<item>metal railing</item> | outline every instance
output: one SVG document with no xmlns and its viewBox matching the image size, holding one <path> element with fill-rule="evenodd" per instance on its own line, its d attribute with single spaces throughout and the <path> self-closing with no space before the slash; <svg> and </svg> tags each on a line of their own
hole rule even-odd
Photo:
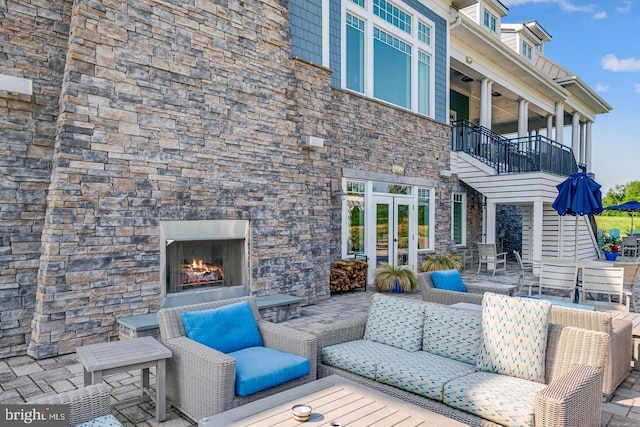
<svg viewBox="0 0 640 427">
<path fill-rule="evenodd" d="M 452 122 L 452 151 L 464 152 L 495 169 L 498 174 L 507 173 L 517 173 L 537 171 L 543 171 L 560 175 L 567 176 L 579 170 L 575 158 L 570 148 L 543 136 L 516 138 L 510 139 L 495 133 L 488 129 L 464 120 Z"/>
</svg>

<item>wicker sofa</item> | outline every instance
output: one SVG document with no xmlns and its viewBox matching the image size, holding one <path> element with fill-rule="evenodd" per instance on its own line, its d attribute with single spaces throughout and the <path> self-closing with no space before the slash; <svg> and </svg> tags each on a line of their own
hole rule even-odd
<svg viewBox="0 0 640 427">
<path fill-rule="evenodd" d="M 199 420 L 206 416 L 214 415 L 227 410 L 314 380 L 317 376 L 317 339 L 314 335 L 282 325 L 261 320 L 254 296 L 237 298 L 162 309 L 157 312 L 161 342 L 172 351 L 172 358 L 168 359 L 166 384 L 167 398 L 172 404 L 193 420 Z M 258 327 L 264 347 L 303 357 L 309 360 L 309 374 L 273 387 L 245 396 L 236 395 L 236 360 L 231 356 L 187 337 L 181 313 L 213 309 L 244 301 L 248 302 Z"/>
<path fill-rule="evenodd" d="M 604 332 L 609 336 L 609 350 L 605 364 L 603 383 L 603 393 L 605 400 L 609 400 L 613 395 L 616 389 L 629 374 L 632 355 L 632 322 L 621 319 L 613 319 L 609 313 L 583 310 L 555 305 L 552 308 L 552 323 L 564 326 L 569 326 Z M 419 283 L 424 301 L 446 305 L 462 302 L 481 305 L 484 292 L 491 292 L 490 288 L 467 285 L 469 293 L 459 292 L 436 289 L 431 278 L 431 272 L 419 273 Z"/>
<path fill-rule="evenodd" d="M 122 425 L 115 418 L 111 416 L 110 394 L 111 390 L 107 385 L 101 383 L 99 384 L 86 386 L 76 390 L 72 390 L 57 394 L 41 396 L 30 400 L 29 403 L 47 405 L 69 405 L 69 426 L 75 426 L 95 420 L 104 419 L 104 425 L 118 426 Z M 108 421 L 105 417 L 109 417 Z"/>
<path fill-rule="evenodd" d="M 318 377 L 336 374 L 454 419 L 473 426 L 522 425 L 558 427 L 565 426 L 600 426 L 603 368 L 608 346 L 608 334 L 578 328 L 542 323 L 545 354 L 542 360 L 523 356 L 524 363 L 535 359 L 543 365 L 535 367 L 544 379 L 529 380 L 498 372 L 511 369 L 507 362 L 490 367 L 485 354 L 479 363 L 481 350 L 474 357 L 474 351 L 484 347 L 483 341 L 489 342 L 488 312 L 457 309 L 378 294 L 374 297 L 368 316 L 326 325 L 312 332 L 318 336 Z M 497 300 L 521 306 L 531 301 L 487 293 L 487 301 Z M 519 322 L 516 328 L 506 320 L 504 329 L 514 331 L 525 330 Z M 508 359 L 519 351 L 501 351 Z M 424 335 L 416 337 L 416 323 Z M 522 345 L 529 346 L 528 338 L 522 338 Z M 416 351 L 415 338 L 421 341 Z M 545 307 L 550 303 L 535 301 Z M 532 339 L 540 347 L 540 339 Z"/>
<path fill-rule="evenodd" d="M 499 284 L 493 285 L 489 282 L 475 283 L 464 283 L 468 292 L 461 292 L 436 288 L 432 279 L 433 272 L 422 272 L 417 274 L 419 286 L 424 301 L 438 303 L 438 304 L 449 305 L 460 302 L 479 304 L 482 302 L 482 298 L 485 292 L 489 292 L 508 295 L 510 291 Z"/>
</svg>

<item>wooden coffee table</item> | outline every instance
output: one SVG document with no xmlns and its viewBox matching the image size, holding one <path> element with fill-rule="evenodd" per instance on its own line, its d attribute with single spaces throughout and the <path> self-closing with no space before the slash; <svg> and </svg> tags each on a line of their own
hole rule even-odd
<svg viewBox="0 0 640 427">
<path fill-rule="evenodd" d="M 310 425 L 347 426 L 366 426 L 379 422 L 375 425 L 393 425 L 431 427 L 459 427 L 467 425 L 454 420 L 353 382 L 338 376 L 332 375 L 222 413 L 198 421 L 198 427 L 243 426 L 260 426 L 264 425 L 282 427 L 302 425 L 292 417 L 291 407 L 295 404 L 309 404 L 312 408 L 311 418 L 307 421 Z"/>
</svg>

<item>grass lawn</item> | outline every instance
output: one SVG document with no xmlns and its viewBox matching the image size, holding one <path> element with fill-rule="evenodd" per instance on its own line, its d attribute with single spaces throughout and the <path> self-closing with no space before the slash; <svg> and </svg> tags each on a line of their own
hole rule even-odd
<svg viewBox="0 0 640 427">
<path fill-rule="evenodd" d="M 594 216 L 599 229 L 607 231 L 613 228 L 619 229 L 621 233 L 621 236 L 627 236 L 631 228 L 631 216 Z M 633 225 L 636 230 L 640 229 L 640 214 L 634 216 L 634 221 Z"/>
</svg>

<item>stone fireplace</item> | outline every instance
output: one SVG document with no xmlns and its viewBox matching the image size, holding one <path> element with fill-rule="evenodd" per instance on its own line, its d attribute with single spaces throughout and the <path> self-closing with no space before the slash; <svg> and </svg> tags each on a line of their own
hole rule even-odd
<svg viewBox="0 0 640 427">
<path fill-rule="evenodd" d="M 249 251 L 249 220 L 193 220 L 191 221 L 160 221 L 160 232 L 161 262 L 160 266 L 161 288 L 161 306 L 163 307 L 249 295 L 248 257 Z"/>
</svg>

